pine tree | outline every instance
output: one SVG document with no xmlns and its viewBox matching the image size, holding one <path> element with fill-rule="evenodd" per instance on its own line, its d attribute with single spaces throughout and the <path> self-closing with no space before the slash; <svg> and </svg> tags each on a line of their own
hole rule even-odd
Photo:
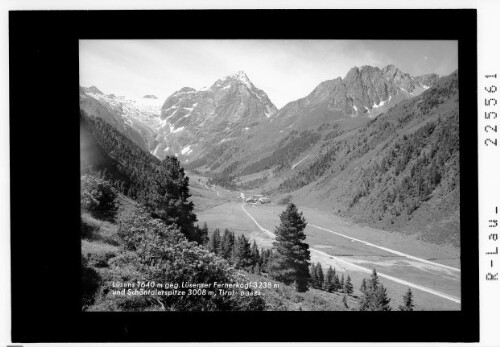
<svg viewBox="0 0 500 347">
<path fill-rule="evenodd" d="M 353 293 L 353 287 L 350 276 L 348 275 L 343 288 L 345 294 L 350 295 Z"/>
<path fill-rule="evenodd" d="M 339 284 L 339 289 L 343 290 L 344 288 L 345 281 L 344 280 L 344 275 L 342 272 L 341 278 Z"/>
<path fill-rule="evenodd" d="M 335 272 L 334 277 L 334 291 L 339 291 L 340 288 L 341 290 L 341 286 L 339 278 L 337 274 Z"/>
<path fill-rule="evenodd" d="M 268 252 L 266 250 L 262 249 L 261 249 L 260 253 L 260 257 L 261 271 L 265 271 L 267 264 L 268 256 Z"/>
<path fill-rule="evenodd" d="M 313 265 L 312 263 L 309 270 L 310 274 L 310 281 L 311 285 L 313 288 L 317 288 L 318 284 L 318 281 L 316 271 L 316 267 L 313 262 Z"/>
<path fill-rule="evenodd" d="M 226 259 L 230 260 L 231 258 L 234 245 L 234 234 L 233 234 L 227 229 L 225 229 L 222 237 L 221 246 L 221 256 Z"/>
<path fill-rule="evenodd" d="M 199 230 L 200 240 L 200 244 L 205 246 L 208 245 L 209 240 L 208 229 L 206 222 L 202 225 L 204 226 L 200 229 Z"/>
<path fill-rule="evenodd" d="M 386 289 L 383 285 L 380 284 L 375 291 L 374 295 L 375 299 L 375 309 L 373 310 L 382 311 L 391 311 L 390 303 L 391 299 L 388 297 Z"/>
<path fill-rule="evenodd" d="M 368 283 L 368 289 L 375 292 L 378 287 L 380 282 L 379 281 L 377 272 L 375 268 L 374 268 L 372 272 L 371 277 Z"/>
<path fill-rule="evenodd" d="M 176 224 L 184 235 L 191 241 L 200 241 L 200 236 L 196 234 L 194 223 L 198 220 L 193 210 L 195 205 L 190 201 L 189 182 L 189 177 L 185 173 L 178 159 L 174 156 L 167 156 L 156 168 L 152 176 L 147 181 L 147 186 L 141 191 L 141 200 L 144 204 L 151 212 L 154 218 L 160 218 L 169 225 Z"/>
<path fill-rule="evenodd" d="M 234 262 L 237 269 L 251 270 L 252 266 L 253 259 L 251 251 L 250 244 L 243 234 L 237 238 L 236 247 L 236 252 Z"/>
<path fill-rule="evenodd" d="M 322 287 L 324 280 L 324 275 L 322 267 L 320 263 L 318 262 L 315 269 L 317 282 L 316 288 L 322 288 Z"/>
<path fill-rule="evenodd" d="M 367 279 L 363 278 L 362 283 L 360 287 L 361 294 L 362 292 L 363 294 L 366 293 L 367 289 L 366 280 Z"/>
<path fill-rule="evenodd" d="M 220 254 L 221 248 L 221 238 L 219 229 L 215 229 L 210 236 L 209 245 L 208 247 L 209 251 L 210 251 L 216 254 Z"/>
<path fill-rule="evenodd" d="M 260 264 L 261 272 L 268 272 L 267 266 L 271 257 L 271 249 L 261 249 L 260 253 L 261 255 L 261 259 Z"/>
<path fill-rule="evenodd" d="M 391 311 L 392 309 L 390 305 L 390 299 L 387 295 L 386 289 L 379 281 L 377 273 L 375 269 L 374 269 L 370 278 L 368 281 L 364 280 L 361 286 L 361 291 L 363 295 L 360 301 L 360 311 Z"/>
<path fill-rule="evenodd" d="M 414 305 L 413 300 L 413 296 L 412 292 L 410 288 L 408 288 L 408 290 L 404 296 L 403 297 L 403 305 L 401 305 L 397 308 L 401 311 L 413 311 Z"/>
<path fill-rule="evenodd" d="M 329 292 L 332 292 L 334 289 L 334 275 L 335 273 L 331 265 L 327 270 L 324 281 L 323 289 Z"/>
<path fill-rule="evenodd" d="M 295 283 L 296 290 L 299 292 L 307 291 L 309 283 L 310 277 L 309 269 L 310 253 L 308 244 L 304 242 L 306 235 L 303 233 L 306 226 L 306 220 L 293 203 L 289 203 L 285 211 L 280 214 L 280 224 L 276 229 L 276 240 L 272 245 L 274 250 L 272 260 L 270 264 L 270 272 L 273 278 L 286 284 Z"/>
<path fill-rule="evenodd" d="M 260 263 L 260 255 L 255 239 L 254 241 L 251 248 L 252 260 L 252 266 L 256 267 L 255 266 Z"/>
</svg>

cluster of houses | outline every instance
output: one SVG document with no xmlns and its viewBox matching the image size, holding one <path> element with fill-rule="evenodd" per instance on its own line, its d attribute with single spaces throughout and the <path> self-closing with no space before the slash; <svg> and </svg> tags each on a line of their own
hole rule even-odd
<svg viewBox="0 0 500 347">
<path fill-rule="evenodd" d="M 269 203 L 271 202 L 269 198 L 264 196 L 265 195 L 259 195 L 255 194 L 248 198 L 245 198 L 245 195 L 242 193 L 240 193 L 240 199 L 242 199 L 245 203 L 254 204 L 264 204 Z"/>
</svg>

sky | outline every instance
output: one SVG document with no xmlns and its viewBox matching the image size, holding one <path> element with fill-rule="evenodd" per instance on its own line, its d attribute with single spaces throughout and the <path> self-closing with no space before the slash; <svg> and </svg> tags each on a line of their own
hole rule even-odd
<svg viewBox="0 0 500 347">
<path fill-rule="evenodd" d="M 199 89 L 210 86 L 217 80 L 241 70 L 245 72 L 254 85 L 267 93 L 271 101 L 279 108 L 289 102 L 307 96 L 320 82 L 345 76 L 352 67 L 366 65 L 381 67 L 392 64 L 413 76 L 429 73 L 447 75 L 458 68 L 458 50 L 457 41 L 396 41 L 362 40 L 80 40 L 80 85 L 87 87 L 94 85 L 106 94 L 124 95 L 130 97 L 141 97 L 147 94 L 153 94 L 164 100 L 174 92 L 184 87 Z"/>
</svg>

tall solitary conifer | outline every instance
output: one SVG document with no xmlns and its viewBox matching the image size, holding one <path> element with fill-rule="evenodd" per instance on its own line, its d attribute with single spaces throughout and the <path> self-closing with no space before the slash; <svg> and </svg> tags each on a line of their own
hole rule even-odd
<svg viewBox="0 0 500 347">
<path fill-rule="evenodd" d="M 302 214 L 298 212 L 296 206 L 291 202 L 280 215 L 281 224 L 276 228 L 276 240 L 273 244 L 274 253 L 273 251 L 272 261 L 269 266 L 271 275 L 277 280 L 288 284 L 295 283 L 296 290 L 299 292 L 307 291 L 310 278 L 309 268 L 310 256 L 309 246 L 304 241 L 306 237 L 304 230 L 306 226 L 306 221 Z"/>
</svg>

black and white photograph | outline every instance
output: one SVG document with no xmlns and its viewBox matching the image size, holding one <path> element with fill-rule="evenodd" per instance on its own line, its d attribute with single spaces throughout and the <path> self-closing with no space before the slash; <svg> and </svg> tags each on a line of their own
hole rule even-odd
<svg viewBox="0 0 500 347">
<path fill-rule="evenodd" d="M 460 311 L 462 294 L 459 104 L 458 40 L 174 39 L 80 39 L 77 46 L 79 59 L 81 254 L 81 308 L 82 312 L 323 311 Z"/>
</svg>

